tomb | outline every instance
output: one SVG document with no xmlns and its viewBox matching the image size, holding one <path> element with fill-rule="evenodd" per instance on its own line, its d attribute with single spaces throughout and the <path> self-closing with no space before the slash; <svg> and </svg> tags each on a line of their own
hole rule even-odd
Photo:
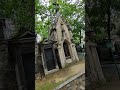
<svg viewBox="0 0 120 90">
<path fill-rule="evenodd" d="M 73 62 L 75 62 L 79 61 L 75 45 L 73 42 L 72 33 L 70 27 L 61 17 L 59 13 L 60 12 L 57 12 L 56 17 L 55 16 L 54 21 L 49 33 L 48 39 L 43 41 L 41 47 L 43 48 L 41 48 L 42 50 L 41 51 L 42 61 L 44 69 L 44 73 L 47 74 L 54 72 L 60 69 L 65 67 L 69 64 Z"/>
<path fill-rule="evenodd" d="M 34 90 L 34 78 L 35 72 L 34 74 L 35 69 L 34 65 L 35 59 L 35 33 L 29 30 L 22 33 L 18 33 L 11 21 L 6 19 L 0 19 L 0 90 Z"/>
<path fill-rule="evenodd" d="M 9 53 L 13 54 L 14 55 L 10 55 L 11 61 L 14 60 L 13 62 L 15 62 L 15 66 L 16 76 L 17 83 L 19 90 L 34 90 L 34 84 L 35 86 L 34 82 L 35 78 L 34 79 L 35 71 L 34 73 L 35 69 L 35 46 L 34 48 L 35 42 L 35 36 L 34 32 L 30 31 L 27 31 L 23 33 L 18 35 L 15 37 L 9 40 Z"/>
<path fill-rule="evenodd" d="M 53 43 L 51 42 L 43 42 L 41 45 L 41 54 L 43 66 L 45 75 L 49 74 L 58 70 L 59 70 L 57 62 L 56 58 L 57 59 L 55 54 L 55 50 L 53 46 Z"/>
</svg>

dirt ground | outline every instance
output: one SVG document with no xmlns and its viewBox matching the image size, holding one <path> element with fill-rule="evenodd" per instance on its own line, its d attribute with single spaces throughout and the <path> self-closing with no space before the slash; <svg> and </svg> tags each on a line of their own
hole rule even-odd
<svg viewBox="0 0 120 90">
<path fill-rule="evenodd" d="M 45 85 L 47 83 L 57 83 L 62 82 L 77 74 L 81 71 L 85 70 L 85 62 L 86 61 L 82 60 L 78 62 L 73 65 L 70 65 L 70 66 L 63 69 L 61 69 L 58 71 L 52 74 L 48 75 L 41 80 L 37 79 L 39 80 L 36 80 L 36 83 L 40 85 L 39 86 Z"/>
</svg>

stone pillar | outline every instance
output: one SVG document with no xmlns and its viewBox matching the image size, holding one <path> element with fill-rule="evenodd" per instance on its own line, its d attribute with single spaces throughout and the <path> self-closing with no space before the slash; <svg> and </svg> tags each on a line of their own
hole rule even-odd
<svg viewBox="0 0 120 90">
<path fill-rule="evenodd" d="M 63 47 L 59 45 L 58 48 L 59 55 L 62 67 L 63 69 L 65 66 L 65 59 L 66 61 L 63 49 Z"/>
<path fill-rule="evenodd" d="M 72 51 L 74 56 L 74 60 L 77 61 L 79 61 L 78 55 L 76 49 L 75 44 L 72 44 L 72 47 L 73 51 Z"/>
</svg>

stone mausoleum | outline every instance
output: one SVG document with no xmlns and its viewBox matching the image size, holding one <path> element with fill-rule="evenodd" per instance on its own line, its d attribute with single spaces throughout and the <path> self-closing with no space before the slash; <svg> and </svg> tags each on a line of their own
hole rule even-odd
<svg viewBox="0 0 120 90">
<path fill-rule="evenodd" d="M 40 43 L 41 50 L 40 55 L 41 53 L 42 62 L 44 70 L 45 75 L 48 74 L 49 74 L 58 70 L 65 67 L 69 64 L 73 62 L 75 62 L 79 61 L 79 60 L 76 49 L 74 42 L 73 44 L 73 40 L 72 33 L 70 27 L 61 17 L 59 13 L 60 12 L 58 12 L 55 17 L 53 23 L 51 30 L 50 28 L 48 39 L 44 40 L 42 43 L 41 45 Z"/>
<path fill-rule="evenodd" d="M 25 32 L 20 33 L 20 31 L 18 34 L 18 30 L 15 29 L 15 26 L 11 20 L 7 19 L 2 19 L 1 17 L 0 22 L 0 90 L 34 90 L 34 78 L 35 72 L 34 74 L 35 68 L 34 69 L 35 56 L 35 33 L 33 31 L 21 29 Z"/>
</svg>

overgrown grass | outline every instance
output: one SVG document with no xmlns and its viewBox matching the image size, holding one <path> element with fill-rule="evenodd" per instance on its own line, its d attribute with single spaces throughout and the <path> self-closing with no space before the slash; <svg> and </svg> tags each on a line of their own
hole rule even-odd
<svg viewBox="0 0 120 90">
<path fill-rule="evenodd" d="M 50 82 L 52 83 L 48 82 L 47 83 L 43 85 L 39 85 L 39 83 L 37 81 L 35 84 L 35 90 L 53 90 L 54 89 L 61 84 L 72 77 L 74 76 L 69 76 L 71 77 L 68 77 L 64 80 L 57 83 L 55 82 Z"/>
<path fill-rule="evenodd" d="M 44 82 L 44 84 L 40 84 L 40 81 L 36 81 L 35 86 L 36 89 L 34 90 L 53 90 L 58 86 L 61 84 L 75 75 L 77 74 L 75 74 L 73 75 L 68 77 L 61 81 L 57 82 L 56 83 L 53 79 L 51 82 L 47 81 Z M 70 64 L 63 69 L 60 69 L 64 71 L 65 70 L 67 70 L 67 68 L 72 66 L 72 65 L 77 65 L 79 62 L 76 63 L 75 61 L 74 64 L 72 64 L 74 63 Z M 49 77 L 53 75 L 55 73 L 51 74 L 45 77 Z"/>
<path fill-rule="evenodd" d="M 62 83 L 62 81 L 61 81 L 57 83 L 55 82 L 50 82 L 52 83 L 47 82 L 47 83 L 43 85 L 38 85 L 40 84 L 36 82 L 35 85 L 36 83 L 35 88 L 35 90 L 52 90 L 56 87 Z"/>
</svg>

